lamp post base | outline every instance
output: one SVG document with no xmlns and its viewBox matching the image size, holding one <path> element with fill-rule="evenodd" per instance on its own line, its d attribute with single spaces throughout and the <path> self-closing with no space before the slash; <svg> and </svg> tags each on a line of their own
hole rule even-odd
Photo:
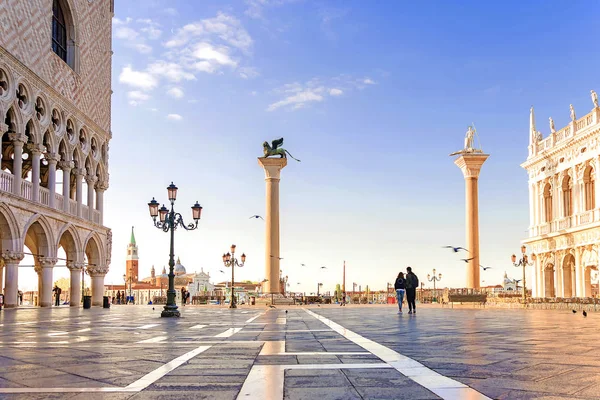
<svg viewBox="0 0 600 400">
<path fill-rule="evenodd" d="M 176 306 L 165 306 L 165 307 L 161 313 L 161 317 L 180 317 L 180 313 Z"/>
<path fill-rule="evenodd" d="M 237 308 L 237 305 L 235 304 L 230 304 L 229 308 Z"/>
</svg>

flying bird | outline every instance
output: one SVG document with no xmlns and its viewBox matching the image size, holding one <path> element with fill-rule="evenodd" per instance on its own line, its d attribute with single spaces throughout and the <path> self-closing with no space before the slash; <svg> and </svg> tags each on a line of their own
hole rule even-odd
<svg viewBox="0 0 600 400">
<path fill-rule="evenodd" d="M 480 266 L 485 272 L 487 269 L 491 269 L 493 267 L 485 267 L 481 265 Z"/>
<path fill-rule="evenodd" d="M 469 261 L 474 259 L 474 257 L 466 259 L 460 259 L 466 263 L 470 262 Z"/>
<path fill-rule="evenodd" d="M 219 272 L 224 273 L 224 271 L 223 270 L 219 270 Z"/>
<path fill-rule="evenodd" d="M 253 219 L 251 218 L 257 219 L 259 218 L 264 220 L 264 218 L 262 216 L 258 215 L 254 215 L 250 217 L 249 218 L 249 219 Z"/>
<path fill-rule="evenodd" d="M 298 285 L 302 283 L 298 282 L 297 282 Z"/>
<path fill-rule="evenodd" d="M 583 317 L 587 317 L 587 312 L 585 310 L 582 312 L 583 316 Z"/>
<path fill-rule="evenodd" d="M 299 264 L 303 267 L 307 266 L 306 265 L 302 263 L 303 264 Z"/>
<path fill-rule="evenodd" d="M 453 250 L 453 252 L 457 253 L 458 252 L 461 250 L 465 250 L 465 251 L 469 252 L 466 248 L 462 247 L 456 247 L 452 246 L 448 245 L 450 246 L 443 246 L 443 248 L 449 248 Z"/>
<path fill-rule="evenodd" d="M 319 268 L 323 269 L 326 269 L 328 267 L 325 266 L 323 266 Z"/>
</svg>

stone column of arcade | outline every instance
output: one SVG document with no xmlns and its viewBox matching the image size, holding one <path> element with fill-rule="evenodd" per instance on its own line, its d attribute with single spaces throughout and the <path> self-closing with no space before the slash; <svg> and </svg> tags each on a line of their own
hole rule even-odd
<svg viewBox="0 0 600 400">
<path fill-rule="evenodd" d="M 88 266 L 87 270 L 91 278 L 92 294 L 92 306 L 103 306 L 104 284 L 104 278 L 107 272 L 104 268 L 100 267 L 92 266 Z"/>
<path fill-rule="evenodd" d="M 23 134 L 13 132 L 9 134 L 9 138 L 13 143 L 14 151 L 13 160 L 13 193 L 17 195 L 17 196 L 21 196 L 22 171 L 23 161 L 22 157 L 23 155 L 23 149 L 24 145 L 27 141 L 27 137 Z"/>
<path fill-rule="evenodd" d="M 12 252 L 8 251 L 2 255 L 5 265 L 6 272 L 5 277 L 5 289 L 4 293 L 5 297 L 4 302 L 6 308 L 14 308 L 18 306 L 18 266 L 24 257 L 23 252 Z"/>
<path fill-rule="evenodd" d="M 38 262 L 41 278 L 41 294 L 39 295 L 41 307 L 50 307 L 54 304 L 53 301 L 53 268 L 56 264 L 58 260 L 55 258 L 43 257 L 39 257 Z M 36 267 L 37 270 L 37 264 Z"/>
<path fill-rule="evenodd" d="M 83 263 L 68 261 L 67 266 L 70 272 L 70 287 L 69 302 L 70 307 L 77 307 L 81 305 L 81 295 L 82 297 L 81 288 L 81 272 L 84 265 Z"/>
<path fill-rule="evenodd" d="M 269 294 L 280 293 L 280 282 L 279 278 L 280 268 L 280 244 L 279 221 L 279 186 L 281 170 L 287 165 L 287 158 L 258 158 L 258 163 L 265 169 L 266 193 L 266 211 L 265 220 L 266 224 L 265 245 L 265 277 L 269 281 L 265 282 L 264 292 Z"/>
<path fill-rule="evenodd" d="M 466 202 L 465 206 L 466 212 L 466 246 L 469 251 L 466 279 L 466 288 L 480 289 L 480 278 L 479 237 L 478 208 L 478 179 L 481 167 L 490 155 L 479 153 L 463 153 L 455 160 L 455 164 L 460 168 L 464 176 L 466 187 L 465 185 Z"/>
</svg>

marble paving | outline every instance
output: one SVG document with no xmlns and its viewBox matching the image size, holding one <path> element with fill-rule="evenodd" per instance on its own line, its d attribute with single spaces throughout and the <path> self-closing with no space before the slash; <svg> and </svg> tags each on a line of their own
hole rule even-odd
<svg viewBox="0 0 600 400">
<path fill-rule="evenodd" d="M 587 318 L 564 311 L 420 308 L 417 315 L 398 315 L 394 306 L 298 307 L 267 309 L 248 306 L 234 310 L 209 306 L 183 307 L 181 319 L 161 319 L 159 306 L 114 306 L 110 309 L 94 308 L 90 310 L 64 308 L 5 310 L 0 311 L 0 399 L 172 399 L 466 399 L 600 399 L 600 314 L 591 313 Z"/>
</svg>

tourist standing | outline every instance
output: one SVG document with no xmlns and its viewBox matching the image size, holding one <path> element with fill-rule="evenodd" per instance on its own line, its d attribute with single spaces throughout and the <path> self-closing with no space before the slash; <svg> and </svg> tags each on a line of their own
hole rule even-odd
<svg viewBox="0 0 600 400">
<path fill-rule="evenodd" d="M 405 279 L 405 287 L 408 305 L 409 307 L 409 314 L 416 313 L 416 306 L 415 302 L 416 296 L 416 289 L 419 285 L 419 281 L 417 276 L 412 272 L 412 267 L 407 267 L 407 273 Z"/>
<path fill-rule="evenodd" d="M 396 292 L 399 309 L 398 313 L 402 315 L 402 308 L 406 287 L 406 281 L 403 272 L 400 272 L 397 277 L 394 285 Z"/>
<path fill-rule="evenodd" d="M 62 291 L 56 284 L 54 288 L 53 287 L 53 291 L 55 294 L 55 306 L 59 306 L 60 304 L 60 295 Z"/>
</svg>

